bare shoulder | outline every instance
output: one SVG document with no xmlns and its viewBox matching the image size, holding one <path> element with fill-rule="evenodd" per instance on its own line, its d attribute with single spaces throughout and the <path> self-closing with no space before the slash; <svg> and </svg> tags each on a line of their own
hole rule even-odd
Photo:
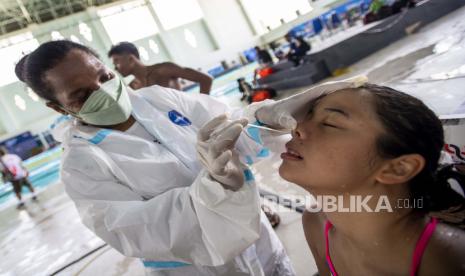
<svg viewBox="0 0 465 276">
<path fill-rule="evenodd" d="M 176 68 L 180 68 L 180 66 L 175 63 L 171 62 L 164 62 L 160 63 L 154 64 L 150 66 L 150 69 L 156 70 L 169 69 Z"/>
<path fill-rule="evenodd" d="M 465 231 L 459 228 L 443 223 L 439 223 L 432 237 L 428 244 L 427 248 L 423 257 L 419 275 L 465 275 L 465 263 L 464 259 L 465 253 Z"/>
<path fill-rule="evenodd" d="M 165 62 L 161 63 L 158 63 L 150 66 L 149 70 L 155 75 L 171 78 L 171 77 L 176 76 L 180 74 L 180 72 L 183 72 L 184 68 L 175 63 L 171 62 Z"/>
</svg>

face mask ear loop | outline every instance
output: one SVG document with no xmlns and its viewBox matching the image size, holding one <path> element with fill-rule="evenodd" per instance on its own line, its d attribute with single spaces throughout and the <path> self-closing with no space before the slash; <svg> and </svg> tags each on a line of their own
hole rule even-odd
<svg viewBox="0 0 465 276">
<path fill-rule="evenodd" d="M 63 106 L 59 104 L 57 104 L 62 110 L 68 113 L 67 115 L 70 115 L 82 121 L 82 118 L 75 113 L 69 110 Z"/>
</svg>

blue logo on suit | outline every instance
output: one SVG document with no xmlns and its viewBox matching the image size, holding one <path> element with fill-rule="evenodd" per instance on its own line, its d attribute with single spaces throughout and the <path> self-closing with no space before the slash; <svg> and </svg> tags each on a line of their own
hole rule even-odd
<svg viewBox="0 0 465 276">
<path fill-rule="evenodd" d="M 179 125 L 180 126 L 188 126 L 192 124 L 190 120 L 175 110 L 173 110 L 168 112 L 169 119 L 175 124 Z"/>
</svg>

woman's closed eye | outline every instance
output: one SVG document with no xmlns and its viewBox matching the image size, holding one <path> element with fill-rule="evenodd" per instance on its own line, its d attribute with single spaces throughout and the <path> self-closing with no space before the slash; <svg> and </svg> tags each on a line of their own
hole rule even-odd
<svg viewBox="0 0 465 276">
<path fill-rule="evenodd" d="M 322 122 L 322 125 L 326 127 L 334 128 L 338 128 L 336 129 L 341 128 L 336 125 L 332 123 L 324 122 Z"/>
<path fill-rule="evenodd" d="M 319 120 L 321 126 L 325 128 L 340 129 L 345 129 L 347 126 L 346 122 L 342 119 L 340 119 L 334 116 L 330 115 L 331 116 L 325 116 Z"/>
</svg>

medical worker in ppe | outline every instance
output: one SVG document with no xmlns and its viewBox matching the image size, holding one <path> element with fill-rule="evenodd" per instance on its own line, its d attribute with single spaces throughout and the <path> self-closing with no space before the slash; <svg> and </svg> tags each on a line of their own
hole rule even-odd
<svg viewBox="0 0 465 276">
<path fill-rule="evenodd" d="M 247 120 L 232 120 L 222 114 L 229 112 L 227 106 L 206 95 L 181 93 L 175 90 L 158 86 L 144 88 L 133 94 L 117 76 L 106 67 L 91 49 L 70 41 L 52 41 L 41 45 L 16 65 L 16 75 L 39 95 L 49 107 L 65 115 L 54 125 L 53 134 L 62 143 L 64 150 L 61 167 L 61 178 L 67 193 L 74 202 L 84 224 L 99 237 L 124 255 L 142 258 L 148 275 L 294 275 L 293 269 L 282 245 L 260 209 L 259 196 L 251 173 L 240 159 L 251 163 L 257 155 L 266 155 L 263 147 L 241 132 Z M 236 112 L 231 118 L 240 118 L 240 112 Z"/>
</svg>

